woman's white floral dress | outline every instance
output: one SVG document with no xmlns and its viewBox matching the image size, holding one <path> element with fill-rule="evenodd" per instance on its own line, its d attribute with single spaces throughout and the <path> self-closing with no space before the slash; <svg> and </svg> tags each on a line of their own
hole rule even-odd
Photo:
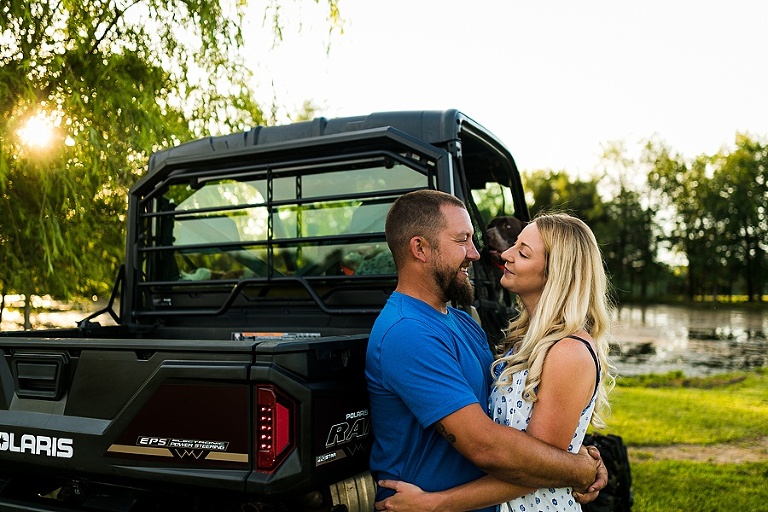
<svg viewBox="0 0 768 512">
<path fill-rule="evenodd" d="M 533 404 L 523 399 L 523 392 L 528 370 L 522 370 L 512 376 L 511 385 L 500 387 L 496 385 L 492 386 L 489 398 L 489 409 L 495 422 L 525 431 L 531 416 Z M 581 511 L 581 507 L 572 496 L 572 488 L 568 487 L 561 488 L 543 488 L 511 501 L 500 505 L 500 512 L 566 512 Z M 578 426 L 568 450 L 574 453 L 578 452 L 588 427 L 595 405 L 595 393 L 586 408 L 582 411 Z M 495 367 L 496 378 L 502 371 L 502 367 Z M 583 339 L 575 338 L 585 343 L 595 359 L 591 348 Z"/>
</svg>

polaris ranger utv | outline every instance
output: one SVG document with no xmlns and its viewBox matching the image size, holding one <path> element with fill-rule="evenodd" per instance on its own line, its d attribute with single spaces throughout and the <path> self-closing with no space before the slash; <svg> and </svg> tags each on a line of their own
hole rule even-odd
<svg viewBox="0 0 768 512">
<path fill-rule="evenodd" d="M 367 469 L 371 435 L 364 368 L 367 338 L 377 314 L 396 285 L 396 274 L 385 239 L 384 220 L 391 203 L 403 193 L 426 187 L 454 194 L 467 204 L 481 254 L 487 253 L 487 224 L 499 214 L 529 220 L 514 158 L 498 139 L 463 113 L 451 110 L 377 113 L 366 116 L 308 121 L 193 141 L 153 154 L 146 175 L 130 190 L 125 258 L 108 305 L 71 328 L 0 333 L 0 509 L 33 511 L 256 510 L 371 511 L 374 486 Z M 513 310 L 511 298 L 499 287 L 499 271 L 487 256 L 470 267 L 477 295 L 472 311 L 494 341 Z M 115 321 L 101 326 L 95 319 L 108 315 Z"/>
</svg>

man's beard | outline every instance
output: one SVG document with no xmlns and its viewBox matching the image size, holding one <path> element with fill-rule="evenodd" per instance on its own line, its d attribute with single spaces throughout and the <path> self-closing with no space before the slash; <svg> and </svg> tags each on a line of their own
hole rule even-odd
<svg viewBox="0 0 768 512">
<path fill-rule="evenodd" d="M 432 272 L 433 277 L 442 292 L 446 302 L 454 302 L 459 306 L 470 306 L 474 298 L 474 289 L 471 280 L 459 277 L 458 270 L 446 268 L 433 267 Z"/>
</svg>

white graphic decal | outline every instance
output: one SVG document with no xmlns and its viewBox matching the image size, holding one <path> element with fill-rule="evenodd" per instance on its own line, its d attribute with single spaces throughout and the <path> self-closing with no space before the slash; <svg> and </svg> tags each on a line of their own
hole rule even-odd
<svg viewBox="0 0 768 512">
<path fill-rule="evenodd" d="M 61 458 L 72 458 L 74 453 L 73 444 L 73 440 L 69 438 L 61 438 L 30 434 L 21 434 L 5 432 L 0 431 L 0 451 L 23 454 L 28 453 L 34 455 Z"/>
<path fill-rule="evenodd" d="M 223 441 L 195 440 L 171 438 L 164 438 L 143 436 L 138 438 L 136 444 L 139 446 L 150 446 L 193 450 L 220 451 L 227 451 L 229 443 Z"/>
<path fill-rule="evenodd" d="M 348 420 L 332 426 L 327 437 L 326 448 L 329 448 L 352 442 L 358 439 L 366 437 L 370 432 L 371 426 L 368 417 L 368 410 L 363 410 L 352 413 L 347 413 L 345 419 Z"/>
</svg>

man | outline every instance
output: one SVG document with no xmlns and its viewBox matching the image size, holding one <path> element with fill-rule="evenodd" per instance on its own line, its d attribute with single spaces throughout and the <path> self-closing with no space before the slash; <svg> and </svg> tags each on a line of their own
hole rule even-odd
<svg viewBox="0 0 768 512">
<path fill-rule="evenodd" d="M 398 285 L 376 321 L 369 340 L 366 368 L 371 404 L 374 440 L 370 467 L 375 479 L 403 480 L 430 491 L 447 489 L 489 474 L 506 481 L 535 488 L 571 486 L 578 490 L 589 491 L 583 501 L 591 501 L 608 480 L 598 455 L 592 456 L 585 451 L 577 455 L 552 447 L 516 429 L 494 423 L 486 413 L 493 357 L 482 329 L 467 313 L 447 305 L 451 300 L 460 305 L 468 305 L 474 296 L 467 270 L 480 256 L 472 240 L 473 228 L 464 204 L 454 196 L 433 190 L 420 190 L 403 195 L 394 203 L 387 216 L 385 232 L 398 273 Z M 387 489 L 378 489 L 377 502 L 394 492 Z"/>
</svg>

